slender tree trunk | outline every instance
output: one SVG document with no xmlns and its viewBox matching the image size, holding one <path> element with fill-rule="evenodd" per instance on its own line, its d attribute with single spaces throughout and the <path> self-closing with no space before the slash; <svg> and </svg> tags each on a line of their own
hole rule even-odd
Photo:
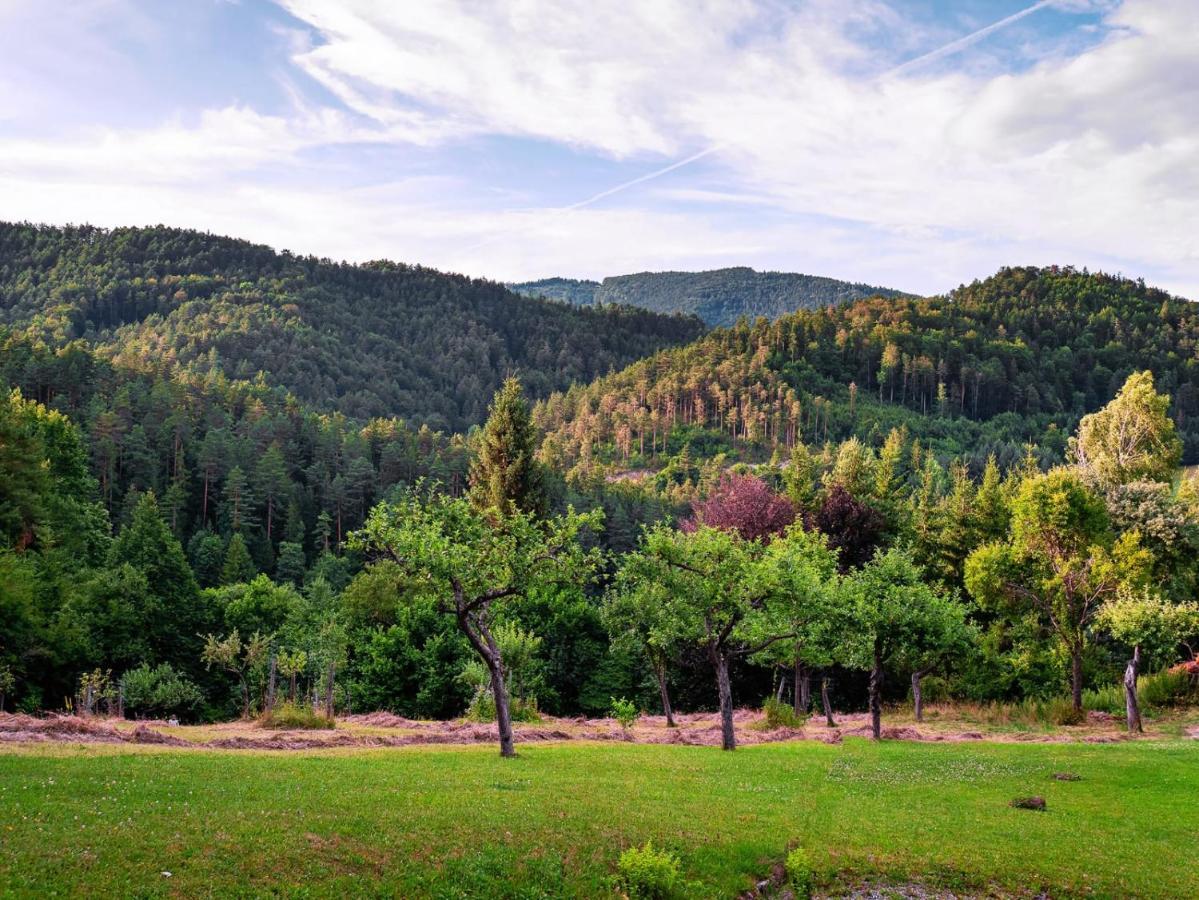
<svg viewBox="0 0 1199 900">
<path fill-rule="evenodd" d="M 496 712 L 496 718 L 499 735 L 501 757 L 515 757 L 515 753 L 508 692 L 503 678 L 501 662 L 497 653 L 494 659 L 488 659 L 487 663 L 490 672 L 492 689 Z"/>
<path fill-rule="evenodd" d="M 922 682 L 925 672 L 916 669 L 911 676 L 911 680 L 915 720 L 918 722 L 923 722 L 923 709 Z"/>
<path fill-rule="evenodd" d="M 722 750 L 734 750 L 736 746 L 733 715 L 733 705 L 729 672 L 728 658 L 718 651 L 714 653 L 717 673 L 717 681 L 721 716 L 722 738 Z"/>
<path fill-rule="evenodd" d="M 297 698 L 297 673 L 293 672 L 290 677 L 290 685 L 289 700 L 295 702 Z"/>
<path fill-rule="evenodd" d="M 467 602 L 459 584 L 455 581 L 453 586 L 457 620 L 459 627 L 489 670 L 493 696 L 495 705 L 501 757 L 515 757 L 515 753 L 509 701 L 503 670 L 500 651 L 492 635 L 483 622 L 467 608 Z"/>
<path fill-rule="evenodd" d="M 325 713 L 327 718 L 332 719 L 334 716 L 334 688 L 336 669 L 336 664 L 332 659 L 328 665 L 325 698 Z"/>
<path fill-rule="evenodd" d="M 270 658 L 268 684 L 267 707 L 268 711 L 273 711 L 275 704 L 277 683 L 277 660 L 276 656 L 273 652 Z"/>
<path fill-rule="evenodd" d="M 876 741 L 881 739 L 881 696 L 883 680 L 883 670 L 881 657 L 876 647 L 874 658 L 874 663 L 869 682 L 869 705 L 871 717 L 872 736 Z"/>
<path fill-rule="evenodd" d="M 797 716 L 805 714 L 810 707 L 811 698 L 810 693 L 810 672 L 797 656 L 794 665 L 794 686 L 793 709 Z"/>
<path fill-rule="evenodd" d="M 1072 701 L 1074 712 L 1082 713 L 1083 708 L 1082 701 L 1083 679 L 1082 667 L 1083 663 L 1081 648 L 1071 648 L 1071 679 Z"/>
<path fill-rule="evenodd" d="M 775 698 L 776 702 L 781 703 L 783 699 L 786 685 L 786 680 L 785 669 L 780 668 L 780 669 L 777 673 L 777 683 L 775 689 Z"/>
<path fill-rule="evenodd" d="M 1143 727 L 1138 698 L 1137 682 L 1140 660 L 1140 645 L 1135 645 L 1132 658 L 1128 661 L 1124 676 L 1124 683 L 1126 706 L 1126 717 L 1128 732 L 1143 733 Z"/>
<path fill-rule="evenodd" d="M 244 675 L 239 675 L 243 697 L 243 703 L 242 718 L 247 720 L 250 716 L 250 695 L 248 683 Z"/>
<path fill-rule="evenodd" d="M 827 725 L 830 729 L 837 726 L 833 716 L 829 694 L 829 680 L 827 675 L 823 675 L 821 679 L 821 702 Z"/>
<path fill-rule="evenodd" d="M 666 668 L 664 665 L 655 665 L 655 673 L 658 683 L 660 693 L 660 697 L 666 721 L 666 726 L 670 728 L 676 727 L 669 695 Z"/>
</svg>

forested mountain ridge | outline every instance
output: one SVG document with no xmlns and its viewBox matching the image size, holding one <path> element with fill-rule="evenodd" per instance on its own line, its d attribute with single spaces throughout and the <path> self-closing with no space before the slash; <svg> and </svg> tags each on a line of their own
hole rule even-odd
<svg viewBox="0 0 1199 900">
<path fill-rule="evenodd" d="M 1010 463 L 1021 457 L 1024 443 L 1036 443 L 1047 460 L 1062 458 L 1066 437 L 1081 416 L 1109 401 L 1131 371 L 1150 368 L 1172 400 L 1171 414 L 1183 439 L 1187 462 L 1199 459 L 1199 363 L 1199 308 L 1135 280 L 1065 268 L 1010 268 L 939 297 L 874 299 L 798 312 L 775 321 L 716 330 L 688 347 L 664 351 L 591 385 L 556 394 L 537 406 L 536 420 L 546 433 L 542 456 L 562 468 L 602 462 L 620 468 L 656 467 L 688 445 L 691 457 L 726 453 L 745 459 L 759 459 L 802 442 L 816 445 L 857 435 L 877 445 L 893 427 L 902 427 L 947 458 L 963 457 L 979 465 L 991 452 Z"/>
<path fill-rule="evenodd" d="M 731 326 L 744 316 L 751 321 L 759 317 L 774 319 L 801 309 L 833 305 L 873 296 L 890 297 L 911 296 L 892 289 L 818 276 L 770 271 L 760 272 L 748 267 L 733 268 L 696 272 L 646 272 L 605 278 L 602 282 L 555 278 L 510 285 L 512 289 L 528 296 L 541 296 L 583 306 L 627 305 L 664 313 L 695 314 L 712 326 Z"/>
<path fill-rule="evenodd" d="M 489 398 L 507 373 L 519 372 L 530 395 L 539 396 L 603 374 L 667 346 L 685 343 L 703 332 L 698 320 L 624 308 L 584 309 L 518 296 L 496 283 L 390 262 L 353 265 L 291 254 L 241 240 L 164 227 L 111 229 L 0 224 L 0 322 L 55 347 L 80 338 L 100 354 L 129 367 L 182 369 L 198 377 L 216 371 L 231 379 L 253 379 L 259 372 L 313 407 L 354 417 L 398 416 L 439 429 L 463 430 L 483 419 Z"/>
</svg>

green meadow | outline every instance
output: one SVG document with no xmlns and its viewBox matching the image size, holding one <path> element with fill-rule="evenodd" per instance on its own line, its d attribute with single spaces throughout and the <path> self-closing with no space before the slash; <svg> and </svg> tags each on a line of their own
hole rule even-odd
<svg viewBox="0 0 1199 900">
<path fill-rule="evenodd" d="M 697 896 L 733 897 L 767 875 L 794 845 L 808 849 L 821 893 L 869 880 L 1005 895 L 1181 897 L 1195 893 L 1199 828 L 1199 742 L 1177 740 L 1100 745 L 882 742 L 848 739 L 842 746 L 805 742 L 745 747 L 731 754 L 707 747 L 577 743 L 520 746 L 517 759 L 500 760 L 493 746 L 265 753 L 69 745 L 8 747 L 0 751 L 0 891 L 9 896 L 227 896 L 612 897 L 612 877 L 620 850 L 650 841 L 677 854 Z M 1008 802 L 1026 794 L 1045 797 L 1045 812 L 1012 809 Z M 1053 780 L 1063 770 L 1081 776 L 1077 782 Z"/>
</svg>

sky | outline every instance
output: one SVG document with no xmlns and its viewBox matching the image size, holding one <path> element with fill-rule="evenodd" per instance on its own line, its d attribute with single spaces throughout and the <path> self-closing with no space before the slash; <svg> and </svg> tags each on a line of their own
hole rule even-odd
<svg viewBox="0 0 1199 900">
<path fill-rule="evenodd" d="M 924 293 L 940 293 L 1009 265 L 1060 264 L 1119 272 L 1199 300 L 1199 1 L 1191 0 L 561 0 L 0 0 L 0 219 L 113 226 L 166 223 L 242 237 L 298 252 L 354 261 L 385 258 L 501 280 L 749 266 L 830 276 Z"/>
</svg>

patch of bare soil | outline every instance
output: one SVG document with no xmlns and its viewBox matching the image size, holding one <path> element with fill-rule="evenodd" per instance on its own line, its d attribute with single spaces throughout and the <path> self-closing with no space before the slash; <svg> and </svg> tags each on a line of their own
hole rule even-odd
<svg viewBox="0 0 1199 900">
<path fill-rule="evenodd" d="M 333 748 L 380 748 L 425 745 L 493 744 L 499 740 L 496 725 L 462 721 L 418 721 L 384 712 L 341 717 L 334 731 L 271 730 L 247 721 L 180 729 L 159 721 L 132 722 L 54 715 L 43 718 L 0 713 L 0 742 L 130 743 L 227 750 L 307 750 Z M 676 727 L 667 728 L 664 716 L 643 716 L 627 730 L 612 718 L 561 718 L 544 715 L 538 723 L 517 723 L 514 727 L 517 743 L 581 740 L 720 747 L 723 737 L 718 713 L 677 714 Z M 1102 743 L 1128 740 L 1119 722 L 1092 722 L 1084 729 L 1037 732 L 958 730 L 964 723 L 944 718 L 919 724 L 901 721 L 883 727 L 882 736 L 887 740 L 935 742 L 994 741 L 1043 742 L 1079 741 Z M 823 717 L 812 717 L 800 728 L 765 729 L 760 711 L 742 708 L 734 713 L 734 724 L 739 745 L 808 740 L 838 745 L 846 736 L 870 737 L 870 716 L 861 713 L 836 715 L 836 727 L 829 727 Z M 1199 739 L 1199 725 L 1186 733 Z"/>
</svg>

